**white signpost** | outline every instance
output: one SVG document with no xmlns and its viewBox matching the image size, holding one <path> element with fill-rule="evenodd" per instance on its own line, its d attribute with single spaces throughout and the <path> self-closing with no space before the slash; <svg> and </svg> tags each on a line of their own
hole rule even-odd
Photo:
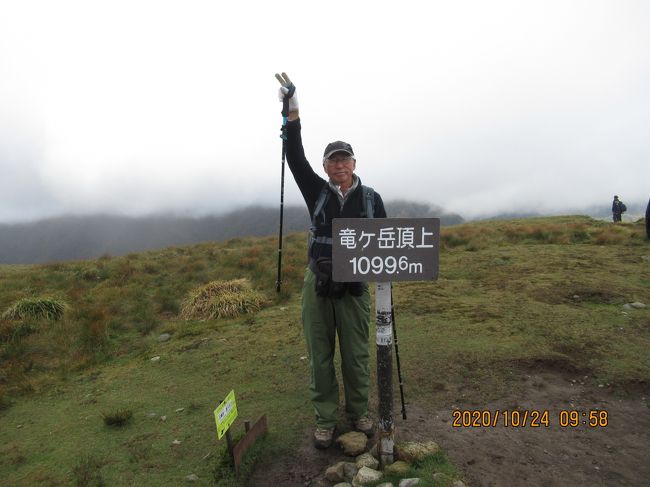
<svg viewBox="0 0 650 487">
<path fill-rule="evenodd" d="M 376 334 L 378 390 L 378 416 L 379 434 L 378 449 L 381 465 L 393 464 L 394 452 L 392 365 L 393 327 L 391 304 L 391 281 L 410 281 L 435 280 L 438 275 L 438 265 L 440 222 L 439 218 L 396 218 L 374 219 L 355 218 L 351 219 L 334 219 L 332 225 L 333 252 L 332 256 L 333 280 L 340 282 L 376 282 Z"/>
</svg>

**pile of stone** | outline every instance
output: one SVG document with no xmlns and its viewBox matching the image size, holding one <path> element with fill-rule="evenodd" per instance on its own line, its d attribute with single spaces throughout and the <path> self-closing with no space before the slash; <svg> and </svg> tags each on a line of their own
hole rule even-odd
<svg viewBox="0 0 650 487">
<path fill-rule="evenodd" d="M 421 482 L 421 478 L 405 478 L 411 470 L 412 463 L 419 461 L 438 452 L 440 448 L 435 442 L 403 442 L 396 445 L 394 451 L 395 462 L 380 469 L 376 444 L 370 451 L 366 452 L 368 440 L 365 434 L 358 432 L 349 432 L 338 437 L 336 441 L 347 456 L 354 457 L 354 461 L 341 461 L 327 468 L 323 475 L 310 483 L 311 487 L 358 487 L 379 481 L 386 476 L 402 477 L 397 486 L 390 482 L 381 483 L 378 487 L 407 487 L 416 486 Z M 434 480 L 449 484 L 452 479 L 441 473 L 434 473 Z M 452 487 L 466 487 L 462 481 L 458 480 L 451 483 Z"/>
</svg>

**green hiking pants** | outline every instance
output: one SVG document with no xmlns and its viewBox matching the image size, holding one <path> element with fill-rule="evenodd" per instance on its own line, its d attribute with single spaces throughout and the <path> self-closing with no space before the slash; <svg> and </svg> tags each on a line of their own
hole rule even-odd
<svg viewBox="0 0 650 487">
<path fill-rule="evenodd" d="M 365 285 L 363 296 L 355 297 L 347 293 L 339 299 L 316 296 L 315 288 L 315 274 L 308 268 L 305 274 L 302 298 L 302 314 L 304 333 L 310 360 L 311 377 L 309 389 L 311 401 L 315 411 L 317 426 L 324 428 L 333 428 L 337 423 L 339 407 L 339 388 L 335 372 L 334 361 L 336 338 L 338 333 L 346 413 L 353 421 L 368 414 L 369 369 L 369 342 L 370 300 L 368 289 Z"/>
</svg>

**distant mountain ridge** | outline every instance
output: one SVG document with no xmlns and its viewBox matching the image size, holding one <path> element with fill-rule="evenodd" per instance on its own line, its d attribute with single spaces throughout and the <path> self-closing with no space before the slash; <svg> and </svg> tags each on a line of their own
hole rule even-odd
<svg viewBox="0 0 650 487">
<path fill-rule="evenodd" d="M 279 226 L 279 209 L 259 206 L 254 206 L 235 210 L 223 215 L 197 218 L 173 216 L 126 217 L 113 215 L 67 216 L 48 219 L 35 222 L 14 224 L 0 224 L 0 264 L 29 264 L 84 259 L 106 255 L 118 256 L 128 253 L 208 241 L 221 241 L 236 237 L 277 235 Z M 464 221 L 460 215 L 448 213 L 436 206 L 405 201 L 386 202 L 388 215 L 392 217 L 440 217 L 443 225 L 457 224 Z M 311 219 L 303 206 L 287 206 L 284 210 L 283 232 L 288 233 L 308 230 Z"/>
</svg>

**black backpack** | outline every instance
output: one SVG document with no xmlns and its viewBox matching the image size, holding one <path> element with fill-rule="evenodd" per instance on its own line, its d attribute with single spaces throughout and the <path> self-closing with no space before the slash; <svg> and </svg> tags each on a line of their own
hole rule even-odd
<svg viewBox="0 0 650 487">
<path fill-rule="evenodd" d="M 626 212 L 627 208 L 625 204 L 622 202 L 620 203 L 620 207 L 621 213 L 622 213 Z"/>
<path fill-rule="evenodd" d="M 330 196 L 330 192 L 328 184 L 325 184 L 322 189 L 316 202 L 311 224 L 309 244 L 310 248 L 315 243 L 322 243 L 330 245 L 332 244 L 332 239 L 328 237 L 315 237 L 317 218 L 321 216 L 324 223 L 325 217 L 324 208 Z M 372 187 L 361 185 L 361 189 L 363 194 L 363 214 L 360 216 L 367 218 L 374 218 L 374 190 Z"/>
</svg>

